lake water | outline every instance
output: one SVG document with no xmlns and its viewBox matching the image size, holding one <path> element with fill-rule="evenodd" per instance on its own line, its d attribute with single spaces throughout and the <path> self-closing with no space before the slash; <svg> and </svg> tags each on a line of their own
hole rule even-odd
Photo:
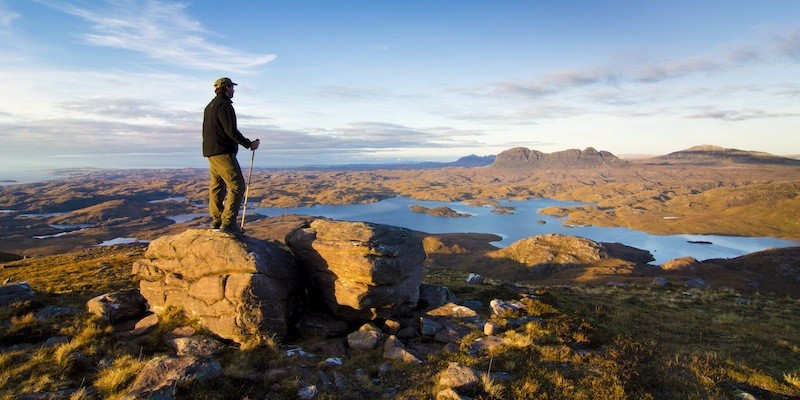
<svg viewBox="0 0 800 400">
<path fill-rule="evenodd" d="M 582 204 L 548 199 L 536 199 L 517 202 L 501 201 L 499 205 L 517 207 L 512 215 L 491 213 L 492 207 L 473 206 L 458 202 L 420 201 L 405 197 L 395 197 L 375 203 L 346 205 L 321 205 L 291 208 L 254 208 L 255 213 L 269 217 L 291 214 L 304 214 L 342 220 L 370 222 L 398 226 L 430 233 L 491 233 L 500 236 L 502 240 L 492 243 L 499 247 L 504 247 L 520 239 L 547 233 L 557 233 L 587 238 L 599 242 L 615 242 L 650 251 L 655 259 L 654 264 L 660 264 L 674 258 L 690 256 L 702 261 L 713 258 L 731 258 L 770 248 L 796 246 L 800 244 L 789 240 L 761 237 L 743 237 L 712 235 L 656 235 L 619 227 L 568 227 L 563 225 L 562 219 L 538 213 L 540 209 L 552 206 L 572 206 Z M 419 205 L 430 208 L 442 206 L 474 216 L 457 218 L 432 216 L 427 214 L 413 212 L 408 208 L 413 205 Z M 711 242 L 711 244 L 688 243 L 691 241 Z M 541 219 L 545 224 L 538 223 Z"/>
</svg>

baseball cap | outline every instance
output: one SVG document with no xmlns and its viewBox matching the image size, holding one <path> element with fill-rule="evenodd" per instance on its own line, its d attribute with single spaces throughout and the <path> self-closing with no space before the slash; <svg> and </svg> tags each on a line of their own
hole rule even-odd
<svg viewBox="0 0 800 400">
<path fill-rule="evenodd" d="M 214 83 L 214 87 L 216 88 L 225 87 L 232 85 L 237 85 L 236 83 L 232 82 L 231 78 L 226 77 L 225 77 L 217 79 Z"/>
</svg>

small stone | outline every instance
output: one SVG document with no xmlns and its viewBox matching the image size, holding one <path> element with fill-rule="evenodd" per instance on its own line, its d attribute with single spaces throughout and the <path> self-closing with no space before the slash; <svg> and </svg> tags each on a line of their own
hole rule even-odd
<svg viewBox="0 0 800 400">
<path fill-rule="evenodd" d="M 399 341 L 394 335 L 390 335 L 387 339 L 384 345 L 384 350 L 383 357 L 387 359 L 403 361 L 408 363 L 419 364 L 423 362 L 407 350 L 401 341 Z"/>
<path fill-rule="evenodd" d="M 318 371 L 318 376 L 320 380 L 322 386 L 324 390 L 330 390 L 334 387 L 332 383 L 325 372 L 323 371 Z"/>
<path fill-rule="evenodd" d="M 708 285 L 703 279 L 699 278 L 695 278 L 686 282 L 686 286 L 698 288 L 706 288 Z"/>
<path fill-rule="evenodd" d="M 316 399 L 320 392 L 316 385 L 310 385 L 299 389 L 297 393 L 299 398 L 302 400 L 311 400 Z"/>
<path fill-rule="evenodd" d="M 44 344 L 45 347 L 57 346 L 58 345 L 69 343 L 69 338 L 66 336 L 55 336 L 47 339 Z"/>
<path fill-rule="evenodd" d="M 495 335 L 500 332 L 499 331 L 500 327 L 497 323 L 491 322 L 487 322 L 484 326 L 483 331 L 485 335 L 490 336 Z"/>
<path fill-rule="evenodd" d="M 745 305 L 750 304 L 750 300 L 745 298 L 740 297 L 736 297 L 735 300 L 736 303 L 741 305 Z"/>
<path fill-rule="evenodd" d="M 651 283 L 652 286 L 665 286 L 669 283 L 668 280 L 662 277 L 655 277 Z"/>
<path fill-rule="evenodd" d="M 401 326 L 399 322 L 395 320 L 391 319 L 387 319 L 384 323 L 383 328 L 383 330 L 386 334 L 391 335 L 396 335 L 399 331 L 401 328 Z"/>
<path fill-rule="evenodd" d="M 384 363 L 379 366 L 379 374 L 382 375 L 383 375 L 391 371 L 392 368 L 392 364 L 390 363 Z"/>
<path fill-rule="evenodd" d="M 330 357 L 332 358 L 327 358 L 324 362 L 325 365 L 330 366 L 342 366 L 343 362 L 342 358 L 336 357 Z"/>
<path fill-rule="evenodd" d="M 227 347 L 225 344 L 215 339 L 205 336 L 201 336 L 182 337 L 173 339 L 167 344 L 174 348 L 178 356 L 188 355 L 208 357 L 224 351 Z"/>
<path fill-rule="evenodd" d="M 485 279 L 484 277 L 478 274 L 474 273 L 470 273 L 466 280 L 467 283 L 476 285 L 480 285 L 484 283 Z"/>
<path fill-rule="evenodd" d="M 403 328 L 398 332 L 396 336 L 401 339 L 409 339 L 417 337 L 417 330 L 413 327 L 406 327 L 404 328 Z"/>
<path fill-rule="evenodd" d="M 149 332 L 153 329 L 158 325 L 159 319 L 156 314 L 151 314 L 141 319 L 135 324 L 134 329 L 129 333 L 136 336 L 142 335 Z"/>
<path fill-rule="evenodd" d="M 350 348 L 357 350 L 371 350 L 377 347 L 382 337 L 382 331 L 373 324 L 369 323 L 362 326 L 358 331 L 350 333 L 347 337 L 347 341 Z"/>
<path fill-rule="evenodd" d="M 428 336 L 432 336 L 436 334 L 445 328 L 442 324 L 432 319 L 421 317 L 420 320 L 420 331 L 422 335 Z"/>
<path fill-rule="evenodd" d="M 343 390 L 347 388 L 346 380 L 345 379 L 343 374 L 337 371 L 334 371 L 333 376 L 334 374 L 334 383 L 335 387 L 339 390 Z"/>
<path fill-rule="evenodd" d="M 477 373 L 473 369 L 455 362 L 450 362 L 446 370 L 442 374 L 439 380 L 439 384 L 446 387 L 450 387 L 456 390 L 470 390 L 476 388 L 480 383 L 480 379 Z"/>
<path fill-rule="evenodd" d="M 523 310 L 525 309 L 525 305 L 518 301 L 511 300 L 507 301 L 495 299 L 490 302 L 490 308 L 493 315 L 499 315 L 508 312 Z"/>
</svg>

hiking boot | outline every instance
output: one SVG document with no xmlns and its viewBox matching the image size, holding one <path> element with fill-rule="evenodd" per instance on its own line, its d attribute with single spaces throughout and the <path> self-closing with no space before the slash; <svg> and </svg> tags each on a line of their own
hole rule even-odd
<svg viewBox="0 0 800 400">
<path fill-rule="evenodd" d="M 237 234 L 244 234 L 244 230 L 237 225 L 235 224 L 223 224 L 225 225 L 221 225 L 219 229 L 225 232 L 227 232 Z"/>
</svg>

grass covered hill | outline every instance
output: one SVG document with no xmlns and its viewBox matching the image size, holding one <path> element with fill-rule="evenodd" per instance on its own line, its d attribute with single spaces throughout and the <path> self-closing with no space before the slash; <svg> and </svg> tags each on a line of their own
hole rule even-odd
<svg viewBox="0 0 800 400">
<path fill-rule="evenodd" d="M 325 385 L 321 377 L 339 375 L 346 384 L 340 390 L 323 390 L 318 399 L 435 399 L 442 371 L 454 360 L 485 375 L 467 394 L 474 399 L 730 399 L 738 398 L 783 399 L 800 398 L 800 300 L 777 293 L 745 293 L 730 289 L 698 289 L 681 286 L 619 285 L 605 286 L 573 285 L 516 287 L 495 280 L 479 285 L 465 283 L 467 274 L 432 261 L 425 265 L 424 282 L 449 287 L 462 303 L 472 306 L 484 317 L 502 327 L 500 345 L 476 350 L 476 342 L 485 335 L 477 330 L 466 336 L 458 347 L 433 351 L 420 366 L 382 359 L 380 350 L 347 352 L 340 367 L 323 363 L 324 357 L 308 358 L 287 355 L 288 345 L 312 349 L 309 340 L 290 336 L 285 343 L 243 350 L 231 344 L 218 358 L 224 377 L 206 382 L 189 381 L 175 388 L 176 399 L 294 399 L 303 384 Z M 112 327 L 85 313 L 85 302 L 98 294 L 137 286 L 130 278 L 131 263 L 143 255 L 143 245 L 127 245 L 5 262 L 0 270 L 0 281 L 27 281 L 37 294 L 31 299 L 0 309 L 0 399 L 37 398 L 87 399 L 119 398 L 149 358 L 172 352 L 162 341 L 163 334 L 177 327 L 193 324 L 176 314 L 161 320 L 156 330 L 141 336 L 120 336 Z M 524 308 L 493 317 L 488 308 L 492 299 L 520 301 Z M 42 313 L 47 306 L 57 306 L 74 312 Z M 67 337 L 46 346 L 43 342 L 52 337 Z"/>
</svg>

